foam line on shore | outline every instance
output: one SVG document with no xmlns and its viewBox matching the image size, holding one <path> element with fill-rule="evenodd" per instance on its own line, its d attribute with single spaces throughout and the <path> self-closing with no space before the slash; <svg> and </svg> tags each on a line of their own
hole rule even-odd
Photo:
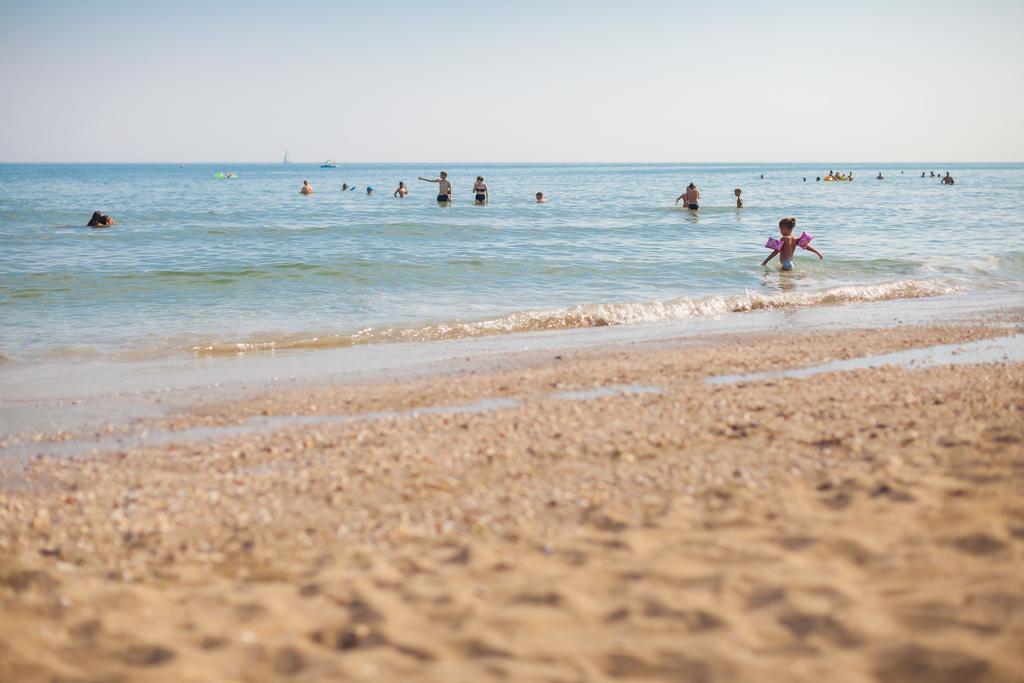
<svg viewBox="0 0 1024 683">
<path fill-rule="evenodd" d="M 367 328 L 353 334 L 291 335 L 276 339 L 217 342 L 193 346 L 190 350 L 197 356 L 237 355 L 247 353 L 338 348 L 373 343 L 434 341 L 543 331 L 577 329 L 707 318 L 733 313 L 778 309 L 792 309 L 939 296 L 961 290 L 957 284 L 917 280 L 896 280 L 882 283 L 831 287 L 818 290 L 769 294 L 748 290 L 742 294 L 709 296 L 697 299 L 687 297 L 636 302 L 581 304 L 562 309 L 523 311 L 488 319 L 467 322 L 455 321 L 412 327 Z"/>
</svg>

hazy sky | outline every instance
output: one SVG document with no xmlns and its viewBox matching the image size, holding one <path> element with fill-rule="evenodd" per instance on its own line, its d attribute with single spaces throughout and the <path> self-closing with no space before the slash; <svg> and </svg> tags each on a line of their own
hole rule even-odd
<svg viewBox="0 0 1024 683">
<path fill-rule="evenodd" d="M 296 161 L 623 161 L 1024 161 L 1024 28 L 1024 0 L 997 1 L 691 2 L 683 0 L 447 2 L 310 1 L 299 3 L 222 0 L 147 2 L 0 0 L 0 161 L 278 161 L 287 148 Z"/>
</svg>

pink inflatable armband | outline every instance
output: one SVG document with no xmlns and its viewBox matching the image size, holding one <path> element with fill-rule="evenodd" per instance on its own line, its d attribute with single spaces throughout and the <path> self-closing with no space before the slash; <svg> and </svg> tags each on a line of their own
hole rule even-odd
<svg viewBox="0 0 1024 683">
<path fill-rule="evenodd" d="M 806 249 L 809 244 L 814 237 L 805 231 L 803 231 L 801 235 L 798 239 L 797 243 L 799 247 Z"/>
<path fill-rule="evenodd" d="M 782 244 L 780 240 L 774 237 L 769 237 L 765 245 L 766 248 L 774 250 L 781 250 Z"/>
</svg>

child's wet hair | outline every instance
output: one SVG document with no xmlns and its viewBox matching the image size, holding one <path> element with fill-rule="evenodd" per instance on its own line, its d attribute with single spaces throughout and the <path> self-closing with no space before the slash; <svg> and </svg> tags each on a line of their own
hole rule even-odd
<svg viewBox="0 0 1024 683">
<path fill-rule="evenodd" d="M 780 229 L 786 228 L 787 229 L 795 229 L 796 225 L 796 219 L 793 217 L 788 217 L 780 220 L 779 225 Z"/>
</svg>

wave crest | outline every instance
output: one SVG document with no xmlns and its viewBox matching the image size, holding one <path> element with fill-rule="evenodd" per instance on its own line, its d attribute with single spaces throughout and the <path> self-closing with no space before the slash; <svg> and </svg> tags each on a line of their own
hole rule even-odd
<svg viewBox="0 0 1024 683">
<path fill-rule="evenodd" d="M 852 303 L 937 296 L 959 290 L 956 286 L 916 280 L 898 280 L 876 284 L 840 286 L 813 291 L 768 294 L 750 291 L 740 294 L 692 299 L 687 297 L 640 302 L 581 304 L 562 309 L 517 312 L 494 318 L 468 322 L 456 321 L 413 327 L 367 328 L 351 334 L 286 335 L 279 338 L 215 343 L 192 347 L 191 351 L 198 355 L 229 355 L 249 352 L 337 348 L 361 344 L 406 341 L 432 341 L 540 331 L 561 330 L 668 321 L 769 309 L 785 309 L 840 305 Z"/>
</svg>

